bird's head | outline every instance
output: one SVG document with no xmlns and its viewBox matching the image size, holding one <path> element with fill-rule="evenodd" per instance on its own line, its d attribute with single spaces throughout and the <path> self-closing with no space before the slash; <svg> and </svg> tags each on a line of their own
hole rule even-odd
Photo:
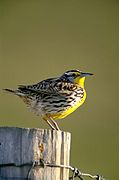
<svg viewBox="0 0 119 180">
<path fill-rule="evenodd" d="M 94 75 L 91 73 L 85 73 L 81 71 L 77 70 L 68 70 L 70 71 L 66 71 L 61 77 L 63 79 L 70 82 L 78 84 L 82 87 L 84 86 L 85 77 L 87 76 Z"/>
</svg>

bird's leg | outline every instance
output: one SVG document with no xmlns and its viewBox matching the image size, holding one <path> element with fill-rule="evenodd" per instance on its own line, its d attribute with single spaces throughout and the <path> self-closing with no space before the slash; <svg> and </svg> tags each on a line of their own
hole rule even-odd
<svg viewBox="0 0 119 180">
<path fill-rule="evenodd" d="M 49 120 L 45 120 L 50 127 L 54 130 L 56 130 L 56 129 Z"/>
<path fill-rule="evenodd" d="M 52 127 L 55 127 L 56 130 L 60 130 L 60 129 L 57 123 L 50 117 L 50 119 L 51 121 L 54 126 Z"/>
<path fill-rule="evenodd" d="M 58 127 L 57 123 L 53 120 L 54 119 L 49 116 L 46 117 L 48 118 L 43 118 L 47 123 L 53 130 L 60 130 L 59 125 Z M 51 122 L 50 123 L 50 121 L 51 121 Z"/>
</svg>

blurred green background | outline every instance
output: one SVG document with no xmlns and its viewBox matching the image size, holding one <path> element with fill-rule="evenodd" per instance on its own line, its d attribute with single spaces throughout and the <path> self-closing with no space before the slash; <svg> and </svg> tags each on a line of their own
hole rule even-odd
<svg viewBox="0 0 119 180">
<path fill-rule="evenodd" d="M 58 121 L 62 130 L 72 132 L 71 164 L 78 167 L 83 171 L 92 173 L 93 174 L 102 174 L 110 180 L 119 180 L 118 170 L 119 172 L 119 118 L 118 114 L 119 102 L 118 98 L 119 86 L 118 78 L 119 68 L 118 70 L 119 62 L 119 0 L 70 0 L 50 1 L 24 0 L 19 1 L 15 0 L 0 0 L 0 89 L 5 88 L 16 88 L 18 84 L 32 84 L 47 78 L 52 77 L 59 76 L 67 70 L 74 69 L 78 69 L 87 72 L 91 72 L 95 74 L 93 77 L 88 77 L 85 84 L 87 92 L 87 100 L 82 107 L 63 120 Z M 24 104 L 21 100 L 14 96 L 1 92 L 0 95 L 0 126 L 12 126 L 25 127 L 48 128 L 47 124 L 38 117 L 28 111 Z"/>
</svg>

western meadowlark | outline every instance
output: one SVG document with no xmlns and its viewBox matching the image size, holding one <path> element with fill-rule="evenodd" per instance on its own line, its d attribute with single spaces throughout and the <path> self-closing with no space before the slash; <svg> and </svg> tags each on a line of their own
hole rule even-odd
<svg viewBox="0 0 119 180">
<path fill-rule="evenodd" d="M 74 111 L 80 106 L 83 104 L 86 98 L 86 92 L 84 88 L 84 85 L 85 77 L 89 75 L 94 75 L 91 73 L 85 73 L 78 70 L 69 70 L 71 71 L 66 71 L 63 75 L 57 78 L 52 78 L 44 80 L 36 84 L 32 85 L 24 86 L 26 85 L 20 85 L 17 90 L 5 89 L 3 89 L 14 94 L 20 97 L 27 105 L 29 107 L 38 115 L 41 115 L 44 120 L 49 124 L 52 129 L 59 130 L 59 128 L 57 124 L 54 120 L 59 119 L 61 119 L 65 117 Z"/>
</svg>

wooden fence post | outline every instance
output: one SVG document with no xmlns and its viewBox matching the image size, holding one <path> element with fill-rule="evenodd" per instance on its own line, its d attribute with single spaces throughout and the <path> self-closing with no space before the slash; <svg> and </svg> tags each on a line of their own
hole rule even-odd
<svg viewBox="0 0 119 180">
<path fill-rule="evenodd" d="M 28 175 L 30 168 L 31 170 L 29 175 L 29 179 L 34 180 L 68 180 L 69 178 L 69 170 L 65 168 L 51 167 L 45 167 L 35 166 L 35 167 L 31 169 L 31 165 L 28 165 L 31 163 L 35 161 L 37 161 L 41 158 L 46 162 L 59 165 L 61 164 L 65 165 L 69 165 L 70 153 L 70 148 L 71 134 L 67 132 L 43 129 L 18 128 L 14 127 L 0 127 L 0 180 L 15 179 L 13 180 L 22 179 L 28 179 Z"/>
</svg>

